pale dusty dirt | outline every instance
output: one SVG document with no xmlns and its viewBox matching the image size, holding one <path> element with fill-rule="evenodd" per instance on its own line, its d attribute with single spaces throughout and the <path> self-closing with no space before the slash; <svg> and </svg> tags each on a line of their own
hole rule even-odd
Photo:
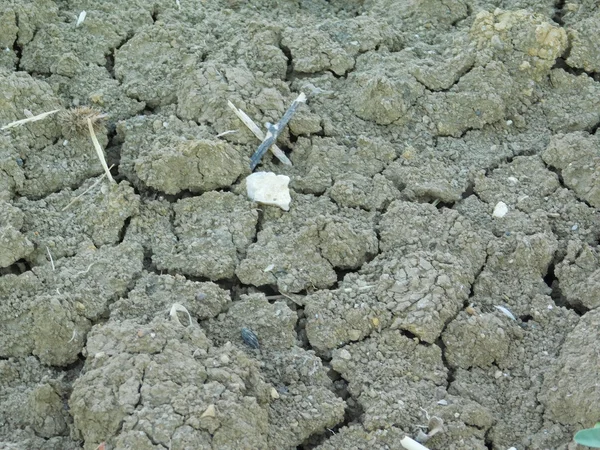
<svg viewBox="0 0 600 450">
<path fill-rule="evenodd" d="M 0 126 L 33 114 L 88 105 L 110 115 L 96 130 L 117 184 L 104 179 L 87 131 L 65 112 L 34 123 L 0 132 L 0 449 L 142 449 L 401 449 L 400 438 L 427 432 L 427 414 L 443 419 L 445 429 L 425 442 L 431 450 L 575 449 L 572 434 L 600 420 L 600 215 L 600 54 L 597 47 L 600 9 L 594 1 L 563 2 L 524 0 L 346 0 L 250 1 L 235 0 L 0 0 Z M 309 96 L 278 141 L 293 163 L 289 168 L 267 155 L 259 169 L 291 177 L 292 201 L 290 212 L 250 202 L 244 192 L 250 157 L 259 143 L 227 106 L 228 99 L 260 124 L 277 121 L 300 91 Z M 253 350 L 241 337 L 242 327 L 254 332 L 261 346 Z M 509 208 L 502 218 L 491 215 L 499 201 Z M 86 21 L 75 26 L 81 11 L 86 11 Z"/>
</svg>

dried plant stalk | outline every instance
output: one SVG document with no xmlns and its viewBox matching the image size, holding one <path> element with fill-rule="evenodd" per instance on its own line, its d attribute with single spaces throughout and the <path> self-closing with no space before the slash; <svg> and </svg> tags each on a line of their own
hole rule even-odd
<svg viewBox="0 0 600 450">
<path fill-rule="evenodd" d="M 55 110 L 43 113 L 23 119 L 12 122 L 0 128 L 0 130 L 3 130 L 23 125 L 24 124 L 41 120 L 61 110 L 57 109 Z"/>
<path fill-rule="evenodd" d="M 228 105 L 237 116 L 250 130 L 261 142 L 265 139 L 265 135 L 262 131 L 250 117 L 246 113 L 239 109 L 230 101 L 228 101 Z M 270 148 L 270 149 L 274 156 L 278 158 L 280 162 L 286 165 L 291 166 L 292 164 L 283 151 L 274 143 Z"/>
<path fill-rule="evenodd" d="M 111 174 L 106 162 L 102 148 L 99 143 L 97 139 L 91 119 L 88 117 L 87 119 L 88 129 L 95 149 L 102 166 L 108 178 L 111 182 L 116 183 Z"/>
</svg>

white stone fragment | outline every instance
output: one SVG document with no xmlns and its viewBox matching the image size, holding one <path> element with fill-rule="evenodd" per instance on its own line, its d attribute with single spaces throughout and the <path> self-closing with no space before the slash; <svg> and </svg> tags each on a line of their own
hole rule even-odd
<svg viewBox="0 0 600 450">
<path fill-rule="evenodd" d="M 246 178 L 247 195 L 253 201 L 267 205 L 277 206 L 288 212 L 291 199 L 288 186 L 290 178 L 284 175 L 277 175 L 271 172 L 254 172 Z"/>
<path fill-rule="evenodd" d="M 507 214 L 508 210 L 508 206 L 503 202 L 501 201 L 496 204 L 492 216 L 495 217 L 499 218 L 503 217 Z"/>
</svg>

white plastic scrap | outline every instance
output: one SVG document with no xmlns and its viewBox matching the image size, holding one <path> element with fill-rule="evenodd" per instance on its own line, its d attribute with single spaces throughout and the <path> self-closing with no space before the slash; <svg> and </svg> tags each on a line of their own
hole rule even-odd
<svg viewBox="0 0 600 450">
<path fill-rule="evenodd" d="M 171 308 L 169 314 L 170 315 L 172 319 L 177 319 L 181 325 L 183 325 L 179 319 L 177 312 L 180 312 L 178 311 L 184 312 L 188 315 L 189 323 L 187 326 L 191 326 L 192 324 L 192 319 L 190 314 L 188 310 L 182 305 L 178 303 L 174 303 Z"/>
<path fill-rule="evenodd" d="M 506 308 L 502 306 L 500 306 L 494 305 L 495 308 L 511 319 L 516 321 L 516 319 L 514 315 Z"/>
<path fill-rule="evenodd" d="M 288 212 L 291 199 L 288 186 L 290 178 L 284 175 L 277 175 L 271 172 L 254 172 L 246 178 L 247 194 L 250 200 L 267 205 L 277 206 Z"/>
<path fill-rule="evenodd" d="M 508 211 L 508 207 L 504 202 L 500 201 L 496 205 L 492 214 L 494 218 L 495 217 L 500 218 L 505 216 L 506 215 Z"/>
<path fill-rule="evenodd" d="M 87 14 L 85 10 L 83 12 L 82 10 L 78 17 L 76 24 L 76 27 L 78 27 L 83 23 L 85 19 Z"/>
<path fill-rule="evenodd" d="M 401 438 L 400 444 L 407 450 L 429 450 L 429 449 L 411 438 L 407 436 L 405 436 L 402 440 Z"/>
</svg>

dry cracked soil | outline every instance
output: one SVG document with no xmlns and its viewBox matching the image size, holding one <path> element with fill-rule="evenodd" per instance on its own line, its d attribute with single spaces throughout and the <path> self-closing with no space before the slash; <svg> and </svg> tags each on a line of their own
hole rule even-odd
<svg viewBox="0 0 600 450">
<path fill-rule="evenodd" d="M 600 420 L 600 81 L 600 5 L 590 0 L 0 0 L 0 127 L 36 114 L 60 110 L 46 118 L 0 131 L 0 448 L 13 450 L 400 449 L 404 435 L 419 439 L 431 450 L 577 449 L 572 434 Z M 227 106 L 229 100 L 259 124 L 277 121 L 301 91 L 308 96 L 277 141 L 294 165 L 286 166 L 267 154 L 258 169 L 289 176 L 292 200 L 290 211 L 251 202 L 245 193 L 250 157 L 260 143 Z M 85 121 L 90 108 L 108 116 L 94 125 L 115 181 L 104 178 Z"/>
</svg>

